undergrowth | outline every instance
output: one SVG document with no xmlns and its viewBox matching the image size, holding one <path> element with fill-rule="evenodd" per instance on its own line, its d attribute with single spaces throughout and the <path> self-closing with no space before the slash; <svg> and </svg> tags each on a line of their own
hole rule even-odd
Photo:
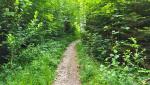
<svg viewBox="0 0 150 85">
<path fill-rule="evenodd" d="M 54 79 L 55 75 L 55 71 L 61 59 L 61 57 L 66 47 L 73 39 L 74 38 L 70 37 L 71 36 L 65 38 L 56 40 L 49 40 L 49 41 L 36 46 L 37 47 L 30 46 L 26 49 L 22 51 L 20 55 L 18 56 L 17 55 L 18 59 L 19 60 L 15 59 L 17 60 L 13 63 L 13 67 L 10 68 L 9 64 L 4 65 L 2 69 L 0 70 L 2 71 L 0 75 L 0 85 L 51 85 Z M 19 58 L 19 57 L 23 57 L 21 58 Z"/>
<path fill-rule="evenodd" d="M 89 57 L 89 56 L 86 52 L 87 48 L 85 48 L 81 43 L 77 45 L 78 57 L 80 68 L 80 77 L 82 84 L 83 85 L 142 85 L 142 81 L 145 77 L 149 77 L 148 76 L 147 74 L 142 74 L 138 73 L 138 69 L 137 68 L 123 67 L 120 66 L 116 67 L 110 67 L 106 65 L 100 63 L 95 59 L 93 57 Z"/>
</svg>

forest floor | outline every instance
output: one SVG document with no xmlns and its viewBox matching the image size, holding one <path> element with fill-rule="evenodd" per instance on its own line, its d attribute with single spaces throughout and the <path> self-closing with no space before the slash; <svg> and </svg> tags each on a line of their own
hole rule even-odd
<svg viewBox="0 0 150 85">
<path fill-rule="evenodd" d="M 54 85 L 81 85 L 81 83 L 79 77 L 78 66 L 76 57 L 77 55 L 75 47 L 76 45 L 79 41 L 74 41 L 76 42 L 73 42 L 68 46 L 66 51 L 65 52 L 63 56 L 63 58 L 61 62 L 58 66 L 56 79 L 55 80 L 53 84 Z"/>
</svg>

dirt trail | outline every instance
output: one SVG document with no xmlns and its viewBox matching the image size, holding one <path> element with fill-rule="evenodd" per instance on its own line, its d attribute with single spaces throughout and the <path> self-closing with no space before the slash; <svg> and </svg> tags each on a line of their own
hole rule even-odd
<svg viewBox="0 0 150 85">
<path fill-rule="evenodd" d="M 76 42 L 71 43 L 65 52 L 63 56 L 65 57 L 62 59 L 62 61 L 58 67 L 57 71 L 57 75 L 55 80 L 53 84 L 54 85 L 81 85 L 79 78 L 78 67 L 77 67 L 78 65 L 76 61 L 76 51 L 75 46 L 77 42 L 78 44 L 78 41 L 74 41 Z"/>
</svg>

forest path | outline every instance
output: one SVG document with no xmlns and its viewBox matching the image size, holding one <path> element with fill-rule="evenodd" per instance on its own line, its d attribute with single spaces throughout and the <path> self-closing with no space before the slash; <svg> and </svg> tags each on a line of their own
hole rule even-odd
<svg viewBox="0 0 150 85">
<path fill-rule="evenodd" d="M 59 65 L 57 71 L 57 75 L 55 80 L 53 84 L 54 85 L 81 85 L 79 77 L 78 69 L 78 65 L 76 59 L 76 50 L 75 48 L 76 44 L 80 41 L 76 41 L 72 43 L 71 43 L 65 52 L 63 56 L 64 56 L 61 63 Z"/>
</svg>

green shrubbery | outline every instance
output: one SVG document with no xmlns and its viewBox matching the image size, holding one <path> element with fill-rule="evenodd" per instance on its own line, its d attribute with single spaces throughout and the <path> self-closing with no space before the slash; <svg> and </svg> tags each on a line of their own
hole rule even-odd
<svg viewBox="0 0 150 85">
<path fill-rule="evenodd" d="M 18 55 L 14 56 L 15 60 L 12 65 L 11 70 L 9 63 L 2 66 L 4 67 L 1 68 L 0 79 L 0 84 L 3 85 L 48 85 L 52 83 L 54 79 L 55 75 L 55 71 L 61 59 L 61 57 L 66 47 L 74 38 L 70 36 L 68 38 L 66 35 L 66 38 L 62 38 L 60 41 L 60 39 L 56 41 L 57 40 L 49 40 L 49 41 L 36 46 L 37 47 L 31 46 L 30 46 L 26 49 L 22 50 L 22 52 Z"/>
<path fill-rule="evenodd" d="M 131 84 L 131 82 L 135 80 L 134 73 L 130 76 L 130 71 L 125 70 L 133 70 L 136 72 L 140 69 L 149 67 L 149 37 L 150 9 L 150 0 L 87 0 L 1 0 L 0 3 L 0 39 L 0 62 L 2 71 L 1 75 L 1 79 L 4 83 L 9 84 L 16 84 L 16 82 L 20 81 L 19 84 L 46 84 L 51 82 L 46 80 L 54 77 L 48 77 L 45 73 L 49 75 L 53 72 L 56 67 L 58 58 L 57 53 L 60 57 L 59 51 L 62 52 L 61 47 L 56 48 L 50 47 L 55 45 L 55 44 L 64 46 L 65 42 L 59 43 L 52 43 L 53 40 L 60 40 L 62 37 L 70 35 L 76 35 L 76 37 L 80 37 L 80 31 L 84 31 L 81 37 L 83 43 L 86 48 L 88 54 L 99 62 L 105 64 L 104 68 L 102 68 L 106 74 L 100 74 L 101 71 L 91 69 L 97 69 L 97 65 L 93 63 L 89 62 L 91 65 L 86 67 L 84 71 L 85 71 L 85 78 L 84 82 L 88 82 L 90 76 L 97 74 L 97 76 L 103 76 L 102 81 L 106 81 L 102 84 L 110 84 L 113 80 L 113 76 L 116 84 L 121 84 L 127 80 L 127 84 Z M 48 69 L 49 63 L 52 67 L 52 71 Z M 95 81 L 99 83 L 100 80 L 96 76 Z M 52 52 L 50 57 L 48 51 Z M 88 57 L 85 61 L 91 60 Z M 37 79 L 43 77 L 44 80 Z M 48 61 L 49 57 L 53 60 Z M 36 76 L 41 73 L 40 77 Z M 111 75 L 107 79 L 107 75 Z M 51 56 L 55 56 L 54 58 Z M 35 70 L 39 70 L 38 72 Z M 121 74 L 118 73 L 121 72 Z M 31 75 L 31 77 L 28 76 Z M 11 81 L 14 80 L 14 82 Z"/>
<path fill-rule="evenodd" d="M 141 0 L 137 1 L 131 0 L 130 1 L 126 0 L 116 0 L 112 1 L 106 0 L 95 0 L 91 1 L 86 1 L 88 10 L 87 8 L 85 15 L 86 15 L 86 23 L 85 30 L 81 37 L 83 45 L 85 46 L 87 51 L 88 55 L 95 59 L 99 62 L 105 65 L 104 68 L 108 68 L 103 71 L 98 73 L 94 76 L 100 75 L 103 81 L 103 77 L 106 82 L 101 85 L 132 85 L 141 84 L 141 79 L 148 78 L 145 74 L 145 72 L 141 73 L 137 73 L 139 69 L 145 69 L 150 67 L 146 66 L 149 60 L 149 50 L 149 45 L 146 43 L 150 41 L 149 40 L 148 38 L 143 36 L 148 36 L 150 35 L 143 31 L 145 31 L 150 32 L 145 28 L 149 28 L 149 24 L 148 26 L 149 20 L 149 8 L 148 4 L 150 4 L 150 2 L 146 0 Z M 85 72 L 85 77 L 86 75 L 88 79 L 88 74 L 91 74 L 88 72 L 95 73 L 93 70 L 91 71 Z M 82 79 L 86 81 L 85 83 L 89 81 L 85 78 Z M 90 78 L 93 80 L 93 84 L 100 85 L 95 83 L 94 84 L 94 79 Z M 96 68 L 102 69 L 104 69 L 100 67 Z M 84 71 L 88 70 L 89 69 L 84 69 Z M 144 7 L 145 4 L 148 7 Z M 137 76 L 140 79 L 136 79 Z M 107 77 L 106 75 L 111 75 Z M 146 76 L 143 78 L 143 75 Z M 146 73 L 147 74 L 149 75 L 149 73 Z M 115 76 L 110 76 L 113 75 Z"/>
<path fill-rule="evenodd" d="M 22 49 L 26 49 L 29 45 L 33 45 L 35 46 L 49 39 L 53 39 L 60 38 L 65 35 L 76 34 L 75 31 L 77 26 L 79 26 L 79 20 L 80 22 L 79 16 L 76 16 L 79 10 L 78 6 L 80 5 L 78 3 L 74 3 L 74 1 L 64 0 L 50 0 L 52 1 L 46 0 L 42 1 L 32 0 L 11 0 L 13 1 L 7 0 L 2 0 L 4 1 L 0 1 L 1 6 L 0 7 L 0 16 L 1 14 L 0 21 L 0 59 L 2 63 L 0 64 L 3 64 L 3 62 L 11 62 L 11 63 L 15 60 L 13 57 L 14 55 L 18 55 L 18 54 Z M 77 5 L 72 5 L 75 4 Z M 9 52 L 4 52 L 7 51 Z"/>
<path fill-rule="evenodd" d="M 51 84 L 54 78 L 55 72 L 54 74 L 57 64 L 58 64 L 62 54 L 65 49 L 64 49 L 71 40 L 76 39 L 72 36 L 76 36 L 78 32 L 76 28 L 78 27 L 79 30 L 80 17 L 79 14 L 80 7 L 80 3 L 76 3 L 76 1 L 72 0 L 73 1 L 67 0 L 0 0 L 0 35 L 0 70 L 1 68 L 0 77 L 0 84 L 5 85 L 46 85 Z"/>
<path fill-rule="evenodd" d="M 104 63 L 108 63 L 110 65 L 115 65 L 119 66 L 117 65 L 132 66 L 143 66 L 144 60 L 145 59 L 144 56 L 144 49 L 141 49 L 139 44 L 137 44 L 137 42 L 135 38 L 130 38 L 127 40 L 115 41 L 114 39 L 114 41 L 110 39 L 106 39 L 101 36 L 101 35 L 94 33 L 86 33 L 86 35 L 83 35 L 83 39 L 82 37 L 83 42 L 86 46 L 88 49 L 89 54 L 90 52 L 90 56 L 92 56 Z"/>
<path fill-rule="evenodd" d="M 148 77 L 146 76 L 150 76 L 150 75 L 144 74 L 139 73 L 138 70 L 140 68 L 133 67 L 131 68 L 127 66 L 123 67 L 120 67 L 108 66 L 102 63 L 98 63 L 100 62 L 96 60 L 96 59 L 92 57 L 87 54 L 87 50 L 88 48 L 82 44 L 81 43 L 77 45 L 78 56 L 80 71 L 80 78 L 83 85 L 142 85 L 142 81 L 146 78 Z M 114 64 L 117 65 L 119 64 Z"/>
<path fill-rule="evenodd" d="M 147 38 L 142 36 L 143 35 L 148 35 L 143 32 L 141 32 L 141 30 L 146 30 L 145 27 L 150 27 L 145 23 L 149 23 L 150 22 L 145 19 L 150 17 L 149 16 L 141 14 L 138 10 L 140 10 L 130 6 L 136 5 L 144 8 L 142 9 L 145 10 L 145 14 L 149 13 L 146 10 L 150 9 L 147 7 L 143 7 L 143 5 L 146 4 L 150 4 L 150 2 L 148 1 L 126 1 L 122 0 L 114 1 L 100 1 L 94 0 L 98 2 L 93 5 L 90 5 L 89 14 L 87 14 L 87 18 L 86 22 L 85 31 L 82 36 L 82 41 L 88 48 L 89 54 L 102 62 L 116 65 L 130 66 L 145 67 L 146 61 L 144 61 L 149 59 L 147 54 L 147 58 L 145 57 L 148 49 Z M 147 45 L 146 50 L 143 48 Z M 88 4 L 94 4 L 92 2 Z M 140 35 L 138 35 L 139 33 L 140 32 Z"/>
</svg>

